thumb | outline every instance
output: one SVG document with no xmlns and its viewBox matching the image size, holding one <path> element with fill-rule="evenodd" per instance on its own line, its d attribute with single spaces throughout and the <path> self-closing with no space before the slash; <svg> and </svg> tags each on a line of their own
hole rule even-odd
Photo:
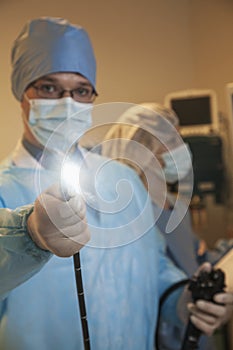
<svg viewBox="0 0 233 350">
<path fill-rule="evenodd" d="M 194 274 L 194 278 L 195 277 L 199 276 L 201 272 L 209 272 L 207 273 L 211 272 L 212 268 L 212 267 L 211 263 L 207 262 L 204 262 L 196 271 Z"/>
</svg>

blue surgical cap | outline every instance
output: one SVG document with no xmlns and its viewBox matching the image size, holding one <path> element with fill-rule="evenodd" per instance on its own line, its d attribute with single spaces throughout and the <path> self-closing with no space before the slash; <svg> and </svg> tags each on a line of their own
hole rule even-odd
<svg viewBox="0 0 233 350">
<path fill-rule="evenodd" d="M 25 25 L 13 44 L 12 53 L 12 75 L 11 79 L 12 83 L 12 90 L 17 100 L 21 101 L 25 90 L 32 82 L 48 74 L 60 72 L 70 72 L 79 73 L 89 80 L 95 90 L 96 67 L 95 57 L 91 43 L 87 33 L 82 27 L 70 24 L 66 19 L 43 17 L 41 18 L 32 20 Z"/>
</svg>

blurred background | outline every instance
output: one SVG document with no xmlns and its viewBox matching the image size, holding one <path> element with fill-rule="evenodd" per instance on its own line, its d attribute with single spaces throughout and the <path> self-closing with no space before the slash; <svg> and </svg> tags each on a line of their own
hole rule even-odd
<svg viewBox="0 0 233 350">
<path fill-rule="evenodd" d="M 0 25 L 1 39 L 0 68 L 1 76 L 0 93 L 1 97 L 0 110 L 1 119 L 0 130 L 1 147 L 0 152 L 0 159 L 4 158 L 14 147 L 22 131 L 20 106 L 11 94 L 10 79 L 11 70 L 10 61 L 10 52 L 13 41 L 27 20 L 41 16 L 63 17 L 86 28 L 91 38 L 97 59 L 97 90 L 99 95 L 95 104 L 115 102 L 137 103 L 148 102 L 171 103 L 166 98 L 169 94 L 180 91 L 185 92 L 202 92 L 206 90 L 214 92 L 214 100 L 215 108 L 213 112 L 211 96 L 209 120 L 203 124 L 209 124 L 206 130 L 201 121 L 195 126 L 195 121 L 187 120 L 190 127 L 183 135 L 190 144 L 194 153 L 197 184 L 192 203 L 193 224 L 198 234 L 205 239 L 211 248 L 220 237 L 233 238 L 232 190 L 233 178 L 232 164 L 233 150 L 232 136 L 233 112 L 232 107 L 233 85 L 233 0 L 126 0 L 100 0 L 78 1 L 68 0 L 59 2 L 52 0 L 0 0 Z M 117 115 L 107 114 L 94 120 L 96 124 L 116 121 Z M 207 159 L 212 159 L 213 170 L 203 168 L 203 161 L 201 157 L 205 152 Z M 233 349 L 231 338 L 227 348 L 220 342 L 219 349 Z M 203 177 L 200 173 L 200 168 L 207 176 Z M 216 177 L 212 176 L 216 171 Z"/>
</svg>

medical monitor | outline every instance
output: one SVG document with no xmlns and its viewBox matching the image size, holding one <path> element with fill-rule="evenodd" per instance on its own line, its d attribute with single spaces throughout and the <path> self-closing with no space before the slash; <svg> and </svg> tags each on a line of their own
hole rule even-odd
<svg viewBox="0 0 233 350">
<path fill-rule="evenodd" d="M 170 93 L 165 96 L 165 100 L 164 102 L 166 106 L 173 109 L 176 113 L 179 119 L 180 125 L 180 131 L 181 135 L 204 134 L 208 134 L 212 132 L 218 132 L 219 128 L 218 123 L 218 119 L 217 100 L 215 92 L 212 90 L 204 90 L 186 90 Z"/>
<path fill-rule="evenodd" d="M 228 130 L 228 134 L 231 146 L 232 153 L 233 151 L 233 81 L 232 83 L 228 83 L 226 86 L 227 107 L 227 111 L 228 125 L 229 126 Z"/>
</svg>

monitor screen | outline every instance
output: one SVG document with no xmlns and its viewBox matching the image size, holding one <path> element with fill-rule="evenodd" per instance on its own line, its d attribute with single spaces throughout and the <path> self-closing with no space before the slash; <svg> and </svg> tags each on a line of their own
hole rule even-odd
<svg viewBox="0 0 233 350">
<path fill-rule="evenodd" d="M 218 118 L 217 99 L 215 91 L 208 89 L 195 89 L 191 90 L 185 90 L 173 92 L 166 95 L 164 103 L 166 107 L 172 108 L 176 113 L 179 119 L 180 125 L 180 130 L 182 133 L 209 132 L 215 131 L 218 132 L 219 128 Z"/>
<path fill-rule="evenodd" d="M 176 112 L 180 122 L 180 126 L 198 125 L 207 124 L 212 124 L 211 115 L 211 109 L 210 96 L 205 96 L 203 97 L 198 97 L 182 99 L 171 99 L 171 105 L 172 109 Z"/>
<path fill-rule="evenodd" d="M 226 89 L 227 105 L 227 118 L 228 131 L 229 139 L 231 146 L 231 155 L 233 151 L 233 83 L 231 82 L 226 85 Z"/>
</svg>

